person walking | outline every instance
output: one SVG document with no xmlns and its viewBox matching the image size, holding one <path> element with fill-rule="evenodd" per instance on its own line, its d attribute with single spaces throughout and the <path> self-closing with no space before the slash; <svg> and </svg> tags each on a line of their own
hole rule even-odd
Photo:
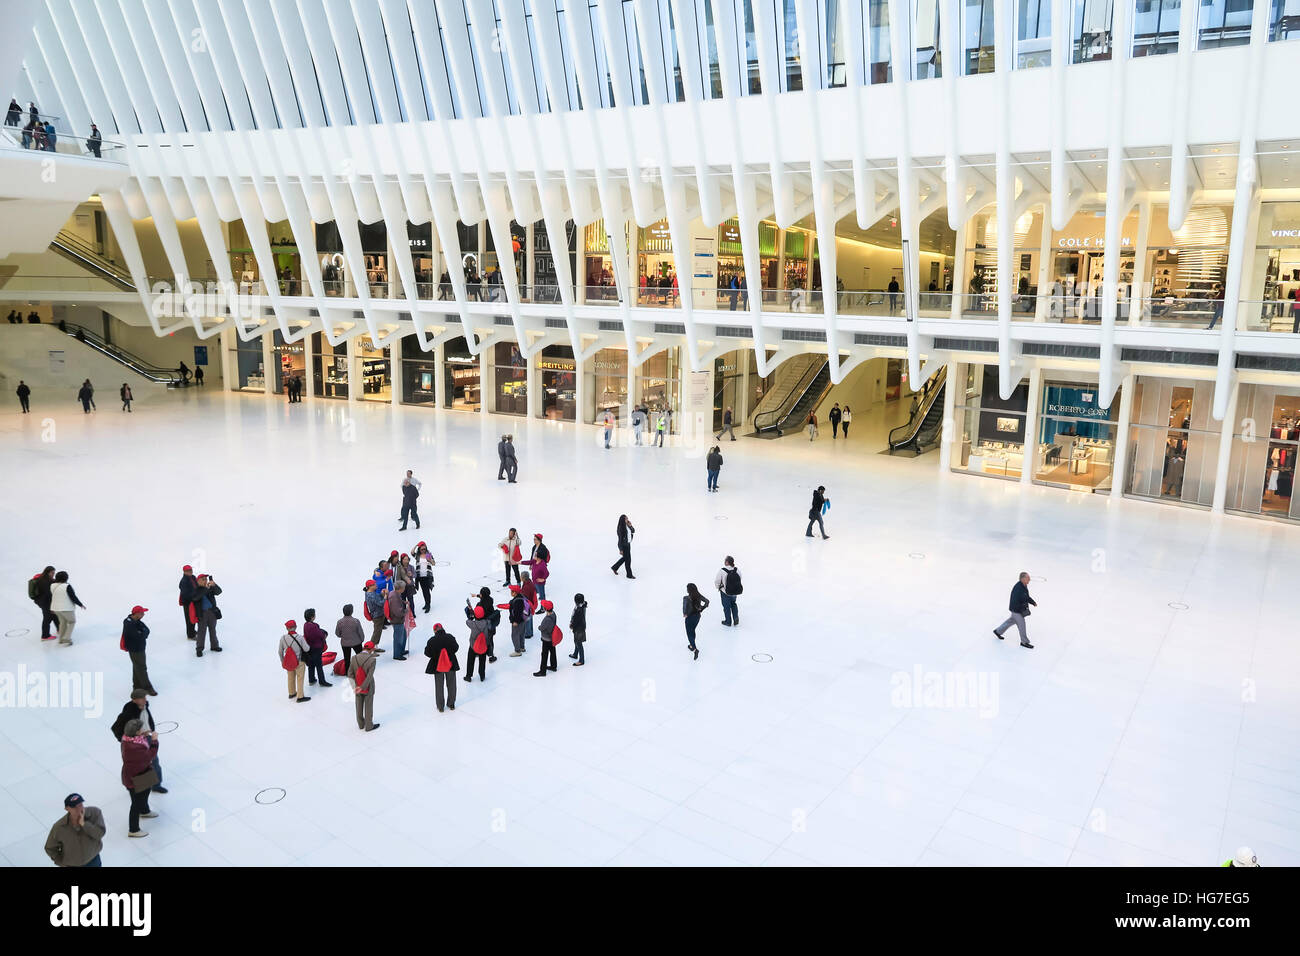
<svg viewBox="0 0 1300 956">
<path fill-rule="evenodd" d="M 360 622 L 354 616 L 354 606 L 350 603 L 344 605 L 342 609 L 343 616 L 337 621 L 334 631 L 335 636 L 339 638 L 342 651 L 344 668 L 345 672 L 352 653 L 360 649 L 364 640 L 364 630 Z"/>
<path fill-rule="evenodd" d="M 548 671 L 554 671 L 558 668 L 555 648 L 556 626 L 556 618 L 552 602 L 544 599 L 539 605 L 545 613 L 538 630 L 541 648 L 541 660 L 538 672 L 533 673 L 533 677 L 545 677 Z"/>
<path fill-rule="evenodd" d="M 16 394 L 20 402 L 22 413 L 26 414 L 30 412 L 30 405 L 29 401 L 31 393 L 31 389 L 21 378 L 16 390 Z"/>
<path fill-rule="evenodd" d="M 287 674 L 288 698 L 300 702 L 306 702 L 311 699 L 304 695 L 304 677 L 307 665 L 308 647 L 303 639 L 297 634 L 297 622 L 291 619 L 284 623 L 286 633 L 279 639 L 277 655 L 281 666 Z"/>
<path fill-rule="evenodd" d="M 47 855 L 57 866 L 72 868 L 91 868 L 102 867 L 101 854 L 106 828 L 102 812 L 99 808 L 85 805 L 83 797 L 77 793 L 71 793 L 64 800 L 65 813 L 50 829 L 44 848 Z"/>
<path fill-rule="evenodd" d="M 714 492 L 718 491 L 718 478 L 723 462 L 723 457 L 718 446 L 714 446 L 709 451 L 706 457 L 707 485 L 707 491 Z"/>
<path fill-rule="evenodd" d="M 468 622 L 470 647 L 467 668 L 464 678 L 465 682 L 471 682 L 475 661 L 479 663 L 479 680 L 485 681 L 486 664 L 490 649 L 488 635 L 491 625 L 486 611 L 482 606 L 476 605 L 469 609 L 467 600 L 467 613 L 471 615 Z"/>
<path fill-rule="evenodd" d="M 33 578 L 28 587 L 29 596 L 42 612 L 41 629 L 42 633 L 41 640 L 53 640 L 57 635 L 50 632 L 58 626 L 58 620 L 51 607 L 52 595 L 52 587 L 56 574 L 54 566 L 46 566 L 41 573 Z"/>
<path fill-rule="evenodd" d="M 188 385 L 191 375 L 191 371 L 183 360 L 179 363 L 178 372 L 182 378 L 182 385 Z"/>
<path fill-rule="evenodd" d="M 359 729 L 368 732 L 378 728 L 381 724 L 373 722 L 373 705 L 376 686 L 374 673 L 380 651 L 375 646 L 373 642 L 366 642 L 361 652 L 353 656 L 348 668 L 347 675 L 353 685 L 357 725 Z"/>
<path fill-rule="evenodd" d="M 522 655 L 525 644 L 524 635 L 526 618 L 528 611 L 526 602 L 521 592 L 521 586 L 513 585 L 509 588 L 511 596 L 508 608 L 508 620 L 511 626 L 512 653 L 508 656 L 517 657 Z"/>
<path fill-rule="evenodd" d="M 128 617 L 124 618 L 121 642 L 122 648 L 128 653 L 132 666 L 132 687 L 144 689 L 148 696 L 158 696 L 149 678 L 147 667 L 146 645 L 150 630 L 142 619 L 148 609 L 139 605 L 134 605 Z"/>
<path fill-rule="evenodd" d="M 414 551 L 415 573 L 416 582 L 423 598 L 423 613 L 429 613 L 431 606 L 431 593 L 434 583 L 434 573 L 435 559 L 429 554 L 426 542 L 419 541 Z"/>
<path fill-rule="evenodd" d="M 658 412 L 656 419 L 656 438 L 655 443 L 657 447 L 663 447 L 665 434 L 668 427 L 668 411 L 665 409 Z"/>
<path fill-rule="evenodd" d="M 506 470 L 508 478 L 508 483 L 516 483 L 517 479 L 518 463 L 512 435 L 506 435 L 505 447 L 504 450 L 506 462 Z"/>
<path fill-rule="evenodd" d="M 147 692 L 139 687 L 132 691 L 131 698 L 123 707 L 120 713 L 113 723 L 111 729 L 115 740 L 120 742 L 125 734 L 125 729 L 129 721 L 136 719 L 142 720 L 147 731 L 154 732 L 156 728 L 147 699 Z M 152 767 L 159 780 L 152 788 L 152 792 L 164 794 L 169 792 L 162 784 L 162 772 L 156 750 Z"/>
<path fill-rule="evenodd" d="M 710 604 L 709 600 L 702 595 L 694 583 L 688 583 L 685 595 L 682 600 L 682 608 L 685 628 L 688 640 L 688 649 L 693 652 L 694 659 L 698 659 L 699 651 L 696 642 L 696 631 L 702 613 Z"/>
<path fill-rule="evenodd" d="M 829 411 L 828 417 L 832 427 L 832 437 L 833 441 L 837 438 L 838 432 L 842 417 L 842 412 L 839 404 L 837 401 Z"/>
<path fill-rule="evenodd" d="M 810 442 L 814 440 L 818 435 L 818 422 L 815 411 L 809 413 L 806 425 Z"/>
<path fill-rule="evenodd" d="M 128 792 L 130 801 L 128 837 L 136 838 L 149 835 L 140 829 L 140 819 L 145 818 L 154 818 L 159 815 L 149 809 L 149 795 L 158 779 L 151 767 L 158 748 L 158 736 L 156 732 L 146 731 L 142 720 L 135 718 L 126 723 L 120 745 L 122 763 L 121 780 Z"/>
<path fill-rule="evenodd" d="M 197 636 L 196 622 L 191 613 L 191 609 L 197 588 L 197 583 L 192 566 L 187 564 L 183 566 L 183 573 L 178 585 L 179 593 L 178 601 L 182 609 L 187 639 L 195 640 Z"/>
<path fill-rule="evenodd" d="M 87 149 L 97 158 L 102 158 L 101 154 L 102 142 L 102 135 L 96 124 L 92 123 L 90 135 L 87 138 Z"/>
<path fill-rule="evenodd" d="M 408 602 L 404 589 L 395 588 L 387 595 L 386 612 L 386 618 L 393 631 L 393 661 L 405 661 L 407 657 L 407 622 Z"/>
<path fill-rule="evenodd" d="M 611 441 L 614 425 L 614 416 L 610 410 L 607 408 L 602 417 L 604 436 L 604 448 L 608 450 L 611 446 Z"/>
<path fill-rule="evenodd" d="M 616 531 L 620 558 L 612 565 L 611 569 L 616 576 L 620 567 L 625 565 L 625 571 L 627 579 L 635 579 L 632 569 L 631 554 L 631 542 L 636 530 L 625 514 L 622 514 L 618 520 Z"/>
<path fill-rule="evenodd" d="M 715 577 L 714 583 L 719 593 L 724 615 L 723 626 L 739 626 L 739 618 L 737 598 L 743 591 L 743 583 L 733 557 L 728 555 Z"/>
<path fill-rule="evenodd" d="M 570 629 L 574 643 L 574 652 L 568 656 L 575 661 L 574 666 L 585 666 L 586 614 L 587 604 L 583 593 L 576 593 L 574 597 L 574 609 L 571 616 Z"/>
<path fill-rule="evenodd" d="M 506 480 L 507 463 L 506 454 L 506 435 L 503 434 L 498 441 L 497 448 L 499 459 L 499 470 L 497 480 Z"/>
<path fill-rule="evenodd" d="M 63 645 L 72 645 L 71 635 L 75 627 L 76 617 L 75 609 L 79 607 L 84 610 L 85 606 L 78 598 L 74 590 L 68 582 L 69 576 L 67 571 L 58 571 L 51 586 L 50 610 L 57 617 L 58 635 L 58 644 Z"/>
<path fill-rule="evenodd" d="M 120 390 L 120 395 L 123 405 L 122 407 L 124 411 L 131 412 L 132 410 L 131 406 L 133 399 L 133 393 L 128 383 L 123 383 Z"/>
<path fill-rule="evenodd" d="M 88 415 L 91 412 L 93 403 L 93 388 L 87 379 L 79 389 L 77 396 L 83 406 L 83 412 Z"/>
<path fill-rule="evenodd" d="M 11 98 L 11 102 L 8 107 L 5 119 L 5 125 L 17 127 L 19 124 L 22 111 L 15 98 Z"/>
<path fill-rule="evenodd" d="M 1027 637 L 1025 618 L 1030 615 L 1030 606 L 1038 606 L 1030 595 L 1028 588 L 1031 576 L 1026 572 L 1021 572 L 1017 582 L 1012 589 L 1009 602 L 1010 616 L 992 632 L 1000 640 L 1004 640 L 1004 632 L 1014 624 L 1018 629 L 1021 646 L 1031 650 L 1034 646 Z"/>
<path fill-rule="evenodd" d="M 842 436 L 847 440 L 849 432 L 849 427 L 851 423 L 851 409 L 847 404 L 842 408 L 841 419 Z"/>
<path fill-rule="evenodd" d="M 376 580 L 372 578 L 365 582 L 364 605 L 366 617 L 372 622 L 372 631 L 371 640 L 377 647 L 380 643 L 386 622 L 385 609 L 386 592 L 379 587 Z"/>
<path fill-rule="evenodd" d="M 426 643 L 424 654 L 430 660 L 426 667 L 426 673 L 435 676 L 435 700 L 438 711 L 443 713 L 445 705 L 454 711 L 457 691 L 455 672 L 460 669 L 456 656 L 458 644 L 454 637 L 446 632 L 441 623 L 435 623 L 431 636 Z"/>
<path fill-rule="evenodd" d="M 194 374 L 195 386 L 202 387 L 204 383 L 204 371 L 202 366 L 196 366 L 194 370 Z"/>
<path fill-rule="evenodd" d="M 308 649 L 306 660 L 308 680 L 310 685 L 318 685 L 324 688 L 333 686 L 325 678 L 322 659 L 327 646 L 327 632 L 316 623 L 316 612 L 314 608 L 308 608 L 303 613 L 304 619 L 303 636 L 307 643 Z"/>
<path fill-rule="evenodd" d="M 825 531 L 823 517 L 824 512 L 829 509 L 830 501 L 825 495 L 825 486 L 819 486 L 813 493 L 811 506 L 808 513 L 809 522 L 806 531 L 806 536 L 812 537 L 812 527 L 816 522 L 824 540 L 829 537 Z"/>
<path fill-rule="evenodd" d="M 900 287 L 896 277 L 891 277 L 887 287 L 889 303 L 889 308 L 891 315 L 897 311 Z"/>
<path fill-rule="evenodd" d="M 522 560 L 521 543 L 517 530 L 512 527 L 498 545 L 504 557 L 505 577 L 504 586 L 510 586 L 511 572 L 513 572 L 516 583 L 520 583 L 520 573 L 519 566 Z"/>
<path fill-rule="evenodd" d="M 722 428 L 715 437 L 716 440 L 721 440 L 724 434 L 729 434 L 732 441 L 736 440 L 733 424 L 733 408 L 729 406 L 724 410 L 722 422 Z"/>
<path fill-rule="evenodd" d="M 634 433 L 634 437 L 635 445 L 639 446 L 642 445 L 642 436 L 646 421 L 646 415 L 640 406 L 633 409 L 631 416 L 631 421 Z"/>
<path fill-rule="evenodd" d="M 210 647 L 213 652 L 222 652 L 216 633 L 216 622 L 221 619 L 222 615 L 215 598 L 222 593 L 222 589 L 208 573 L 197 575 L 194 597 L 192 604 L 194 620 L 197 626 L 195 648 L 197 657 L 202 657 L 207 642 Z"/>
<path fill-rule="evenodd" d="M 402 483 L 401 490 L 403 500 L 401 510 L 401 523 L 400 531 L 406 531 L 408 522 L 408 518 L 415 521 L 416 529 L 420 529 L 420 521 L 417 508 L 417 501 L 420 491 L 407 477 Z"/>
<path fill-rule="evenodd" d="M 530 575 L 535 587 L 536 594 L 541 600 L 546 597 L 546 583 L 549 577 L 549 567 L 550 555 L 549 548 L 544 544 L 542 534 L 538 533 L 534 535 L 530 558 L 520 562 L 530 568 Z"/>
</svg>

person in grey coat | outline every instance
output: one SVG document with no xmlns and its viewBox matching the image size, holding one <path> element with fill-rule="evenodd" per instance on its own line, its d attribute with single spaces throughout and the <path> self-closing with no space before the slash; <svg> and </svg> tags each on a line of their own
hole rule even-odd
<svg viewBox="0 0 1300 956">
<path fill-rule="evenodd" d="M 372 642 L 366 642 L 361 652 L 353 656 L 346 673 L 354 688 L 356 718 L 359 729 L 368 732 L 378 728 L 381 724 L 373 722 L 373 703 L 375 691 L 375 681 L 374 672 L 378 657 L 379 651 Z"/>
<path fill-rule="evenodd" d="M 335 636 L 339 638 L 342 649 L 345 670 L 352 654 L 359 651 L 364 641 L 364 630 L 360 621 L 353 616 L 354 608 L 353 604 L 345 604 L 342 609 L 343 616 L 336 623 L 334 631 Z"/>
<path fill-rule="evenodd" d="M 50 859 L 59 867 L 102 867 L 101 854 L 106 828 L 102 812 L 98 807 L 86 806 L 81 794 L 71 793 L 65 799 L 65 815 L 56 822 L 49 832 L 44 848 Z"/>
<path fill-rule="evenodd" d="M 512 435 L 506 435 L 504 450 L 506 465 L 506 470 L 508 477 L 508 483 L 516 483 L 518 464 Z"/>
<path fill-rule="evenodd" d="M 556 623 L 556 617 L 551 600 L 542 600 L 540 606 L 545 614 L 538 628 L 538 634 L 541 639 L 541 661 L 538 672 L 533 673 L 535 677 L 545 677 L 548 671 L 557 671 L 557 661 L 553 637 Z"/>
<path fill-rule="evenodd" d="M 497 449 L 499 458 L 499 470 L 497 480 L 506 480 L 507 463 L 506 452 L 507 436 L 502 435 L 497 445 Z"/>
</svg>

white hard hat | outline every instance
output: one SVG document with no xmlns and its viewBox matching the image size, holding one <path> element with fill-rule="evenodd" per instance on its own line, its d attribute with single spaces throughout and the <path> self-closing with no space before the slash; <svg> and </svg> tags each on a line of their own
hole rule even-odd
<svg viewBox="0 0 1300 956">
<path fill-rule="evenodd" d="M 1259 865 L 1253 851 L 1248 846 L 1242 846 L 1237 849 L 1234 861 L 1234 866 L 1243 867 L 1256 867 Z"/>
</svg>

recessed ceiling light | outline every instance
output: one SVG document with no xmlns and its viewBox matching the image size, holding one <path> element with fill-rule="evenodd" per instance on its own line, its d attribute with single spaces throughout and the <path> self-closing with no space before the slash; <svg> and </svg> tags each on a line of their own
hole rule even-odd
<svg viewBox="0 0 1300 956">
<path fill-rule="evenodd" d="M 1090 158 L 1095 158 L 1097 154 L 1095 153 L 1090 153 Z"/>
<path fill-rule="evenodd" d="M 1221 152 L 1219 148 L 1215 147 L 1216 148 L 1212 148 L 1212 152 L 1215 153 Z"/>
<path fill-rule="evenodd" d="M 1164 181 L 1163 185 L 1169 185 L 1169 181 Z"/>
</svg>

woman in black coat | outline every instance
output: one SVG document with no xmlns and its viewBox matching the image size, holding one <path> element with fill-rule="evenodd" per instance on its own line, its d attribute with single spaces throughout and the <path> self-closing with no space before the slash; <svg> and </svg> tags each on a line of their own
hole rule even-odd
<svg viewBox="0 0 1300 956">
<path fill-rule="evenodd" d="M 435 694 L 437 707 L 440 713 L 444 711 L 444 704 L 454 710 L 457 687 L 455 673 L 461 668 L 456 655 L 459 648 L 456 640 L 444 630 L 441 624 L 435 624 L 433 633 L 427 642 L 424 653 L 429 660 L 425 673 L 435 676 Z"/>
<path fill-rule="evenodd" d="M 702 595 L 694 583 L 689 583 L 682 601 L 682 608 L 685 628 L 688 639 L 688 648 L 693 652 L 694 658 L 698 659 L 699 651 L 696 645 L 696 630 L 702 613 L 710 604 L 709 600 Z"/>
<path fill-rule="evenodd" d="M 618 540 L 619 560 L 610 568 L 616 576 L 620 567 L 626 564 L 626 575 L 628 579 L 634 579 L 631 564 L 631 539 L 635 532 L 635 529 L 625 514 L 619 517 L 616 531 Z"/>
</svg>

